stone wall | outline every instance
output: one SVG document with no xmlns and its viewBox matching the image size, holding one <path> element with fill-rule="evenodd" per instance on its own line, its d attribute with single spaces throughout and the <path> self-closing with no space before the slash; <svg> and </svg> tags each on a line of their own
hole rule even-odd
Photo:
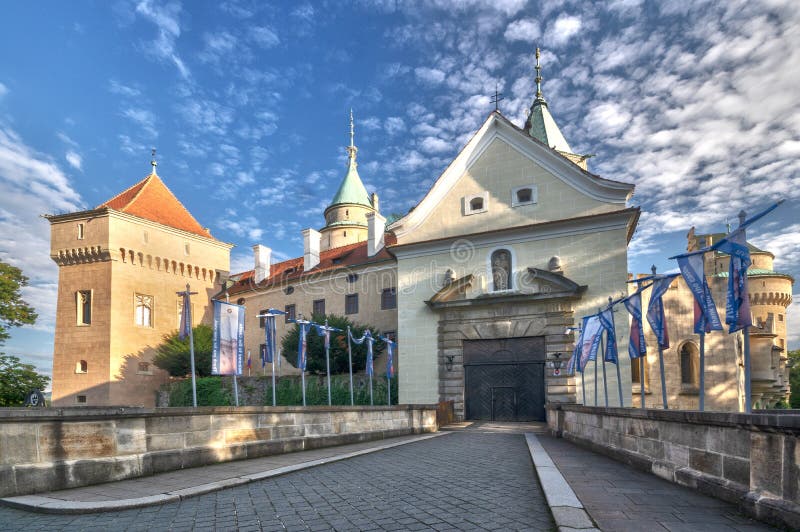
<svg viewBox="0 0 800 532">
<path fill-rule="evenodd" d="M 391 407 L 217 407 L 154 409 L 134 408 L 69 408 L 36 410 L 11 408 L 0 410 L 0 496 L 21 495 L 88 485 L 222 462 L 417 433 L 437 431 L 437 405 L 403 405 Z"/>
<path fill-rule="evenodd" d="M 548 408 L 548 426 L 559 436 L 669 480 L 737 504 L 746 512 L 758 519 L 800 530 L 800 447 L 797 440 L 800 433 L 800 415 L 773 413 L 741 414 L 713 412 L 648 410 L 592 407 L 550 404 Z"/>
</svg>

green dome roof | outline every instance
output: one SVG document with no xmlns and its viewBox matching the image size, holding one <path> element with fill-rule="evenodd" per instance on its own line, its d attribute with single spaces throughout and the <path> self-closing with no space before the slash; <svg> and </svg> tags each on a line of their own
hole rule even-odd
<svg viewBox="0 0 800 532">
<path fill-rule="evenodd" d="M 355 158 L 355 152 L 350 158 L 348 171 L 339 188 L 334 196 L 329 208 L 339 204 L 354 204 L 363 205 L 371 208 L 372 204 L 368 193 L 357 171 L 357 164 Z"/>
</svg>

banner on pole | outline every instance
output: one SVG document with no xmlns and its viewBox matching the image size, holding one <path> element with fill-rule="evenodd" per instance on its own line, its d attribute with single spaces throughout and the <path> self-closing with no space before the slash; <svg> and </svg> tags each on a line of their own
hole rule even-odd
<svg viewBox="0 0 800 532">
<path fill-rule="evenodd" d="M 745 238 L 744 225 L 734 231 L 721 241 L 714 245 L 715 249 L 730 255 L 727 298 L 726 305 L 726 323 L 729 327 L 729 334 L 753 325 L 752 321 L 747 286 L 747 277 L 746 272 L 751 263 L 750 255 Z"/>
<path fill-rule="evenodd" d="M 670 274 L 662 276 L 654 276 L 652 287 L 650 300 L 647 313 L 647 319 L 651 326 L 659 344 L 663 348 L 669 348 L 669 338 L 662 297 L 666 292 L 672 282 L 679 274 Z"/>
<path fill-rule="evenodd" d="M 694 332 L 698 334 L 707 333 L 713 330 L 722 330 L 722 325 L 704 273 L 704 253 L 678 257 L 677 261 L 683 277 L 694 297 L 695 302 L 694 309 Z"/>
<path fill-rule="evenodd" d="M 219 375 L 241 375 L 244 364 L 244 330 L 245 308 L 241 306 L 214 300 L 214 319 L 212 353 L 212 374 Z"/>
<path fill-rule="evenodd" d="M 395 376 L 395 370 L 393 361 L 394 355 L 394 350 L 396 343 L 387 337 L 383 336 L 378 339 L 380 339 L 386 342 L 387 348 L 387 362 L 386 371 L 387 377 L 391 379 Z"/>
<path fill-rule="evenodd" d="M 628 348 L 629 358 L 634 359 L 645 356 L 647 353 L 642 318 L 641 290 L 622 301 L 631 316 L 630 334 Z"/>
<path fill-rule="evenodd" d="M 579 364 L 579 371 L 583 372 L 589 361 L 596 359 L 603 328 L 598 315 L 583 317 Z"/>
<path fill-rule="evenodd" d="M 179 293 L 182 297 L 182 302 L 181 317 L 179 331 L 179 339 L 183 340 L 189 336 L 191 329 L 192 320 L 191 311 L 190 293 L 188 290 Z"/>
<path fill-rule="evenodd" d="M 599 317 L 607 338 L 606 343 L 606 348 L 604 356 L 605 361 L 617 364 L 618 360 L 618 355 L 616 339 L 615 326 L 612 307 L 600 313 Z"/>
<path fill-rule="evenodd" d="M 361 338 L 357 339 L 352 335 L 352 331 L 348 332 L 350 339 L 355 343 L 359 345 L 363 344 L 366 340 L 367 344 L 367 348 L 366 371 L 367 375 L 372 376 L 374 372 L 373 363 L 373 345 L 374 339 L 371 334 L 371 332 L 367 329 L 364 333 Z"/>
</svg>

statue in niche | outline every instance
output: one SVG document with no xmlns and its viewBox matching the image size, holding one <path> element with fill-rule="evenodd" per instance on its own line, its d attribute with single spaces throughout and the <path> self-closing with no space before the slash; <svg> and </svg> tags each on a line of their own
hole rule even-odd
<svg viewBox="0 0 800 532">
<path fill-rule="evenodd" d="M 491 258 L 491 265 L 493 281 L 494 291 L 505 290 L 511 289 L 511 255 L 508 250 L 502 249 L 492 253 Z"/>
</svg>

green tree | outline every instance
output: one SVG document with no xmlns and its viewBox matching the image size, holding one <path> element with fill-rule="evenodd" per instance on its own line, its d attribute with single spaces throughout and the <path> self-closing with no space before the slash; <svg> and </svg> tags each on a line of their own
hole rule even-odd
<svg viewBox="0 0 800 532">
<path fill-rule="evenodd" d="M 35 389 L 44 390 L 51 378 L 38 373 L 33 365 L 22 363 L 18 357 L 0 353 L 0 406 L 6 407 L 11 406 L 22 406 L 28 393 Z"/>
<path fill-rule="evenodd" d="M 791 391 L 790 400 L 790 407 L 794 409 L 800 409 L 800 349 L 792 351 L 788 351 L 788 362 L 791 366 L 790 371 L 790 387 Z"/>
<path fill-rule="evenodd" d="M 183 340 L 179 339 L 179 333 L 176 331 L 163 337 L 163 342 L 156 348 L 157 352 L 152 362 L 158 367 L 166 371 L 173 377 L 183 377 L 191 374 L 190 347 L 188 336 Z M 211 375 L 211 364 L 213 337 L 212 327 L 204 324 L 199 324 L 193 328 L 195 356 L 195 368 L 197 375 L 203 377 Z"/>
<path fill-rule="evenodd" d="M 0 345 L 10 337 L 9 328 L 34 323 L 37 318 L 37 313 L 21 298 L 21 288 L 27 286 L 28 279 L 19 268 L 0 261 Z"/>
<path fill-rule="evenodd" d="M 331 374 L 348 373 L 348 354 L 346 329 L 349 324 L 354 337 L 359 338 L 363 335 L 365 330 L 369 329 L 375 338 L 382 333 L 370 324 L 355 324 L 345 317 L 332 314 L 328 315 L 313 315 L 311 321 L 318 323 L 324 323 L 327 317 L 329 326 L 341 329 L 342 332 L 331 332 L 330 354 Z M 323 336 L 318 335 L 313 328 L 307 335 L 307 371 L 313 374 L 326 374 L 326 362 Z M 299 339 L 299 326 L 295 326 L 282 338 L 282 354 L 292 365 L 297 366 L 297 358 Z M 359 345 L 352 342 L 352 359 L 354 372 L 365 369 L 367 349 L 366 342 Z M 373 346 L 373 354 L 376 358 L 385 348 L 385 342 L 376 339 Z"/>
</svg>

